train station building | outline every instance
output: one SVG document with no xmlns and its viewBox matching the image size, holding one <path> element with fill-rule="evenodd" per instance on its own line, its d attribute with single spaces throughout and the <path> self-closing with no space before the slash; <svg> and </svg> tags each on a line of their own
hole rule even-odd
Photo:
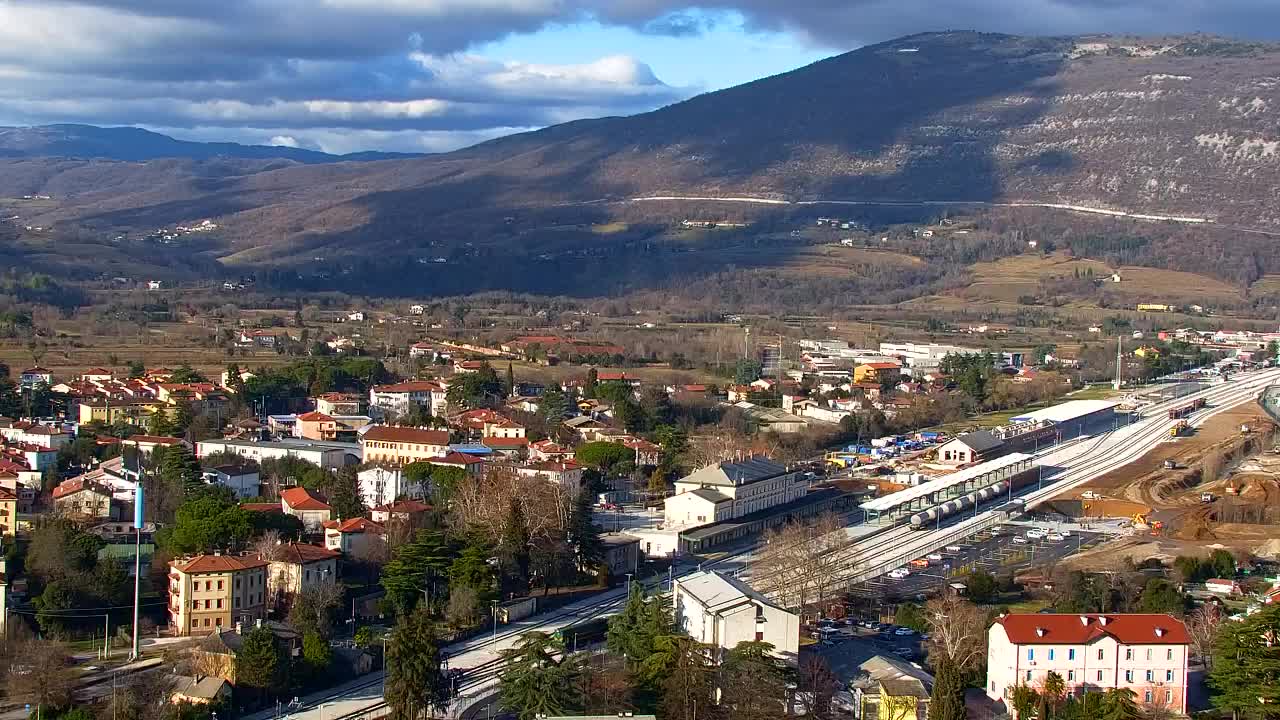
<svg viewBox="0 0 1280 720">
<path fill-rule="evenodd" d="M 938 477 L 918 485 L 862 503 L 860 507 L 867 513 L 867 522 L 892 523 L 907 515 L 929 510 L 972 494 L 988 491 L 985 497 L 978 498 L 979 503 L 995 498 L 999 491 L 1007 491 L 1007 482 L 1016 477 L 1035 470 L 1038 466 L 1033 456 L 1023 453 L 1013 453 Z"/>
</svg>

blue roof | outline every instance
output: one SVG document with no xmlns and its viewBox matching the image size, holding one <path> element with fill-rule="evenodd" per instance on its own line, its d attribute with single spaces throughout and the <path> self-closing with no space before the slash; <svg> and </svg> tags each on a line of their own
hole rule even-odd
<svg viewBox="0 0 1280 720">
<path fill-rule="evenodd" d="M 491 455 L 493 450 L 481 444 L 451 444 L 448 449 L 456 452 L 473 455 Z"/>
</svg>

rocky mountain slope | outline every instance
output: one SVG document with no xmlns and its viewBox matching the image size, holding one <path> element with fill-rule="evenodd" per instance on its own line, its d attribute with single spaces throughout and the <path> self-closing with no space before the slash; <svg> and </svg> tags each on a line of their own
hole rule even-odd
<svg viewBox="0 0 1280 720">
<path fill-rule="evenodd" d="M 0 195 L 49 194 L 54 201 L 26 216 L 43 225 L 108 233 L 211 217 L 222 226 L 218 247 L 201 251 L 230 265 L 267 262 L 294 264 L 325 256 L 404 258 L 453 252 L 469 244 L 508 243 L 518 229 L 610 220 L 626 205 L 601 202 L 656 195 L 765 198 L 797 201 L 850 200 L 1027 201 L 1186 216 L 1280 232 L 1280 212 L 1273 201 L 1280 189 L 1280 46 L 1234 42 L 1200 36 L 1142 39 L 1113 37 L 1039 38 L 953 32 L 912 36 L 864 48 L 785 73 L 632 117 L 580 121 L 501 139 L 445 155 L 367 163 L 299 164 L 278 160 L 213 158 L 127 162 L 26 157 L 0 161 Z"/>
</svg>

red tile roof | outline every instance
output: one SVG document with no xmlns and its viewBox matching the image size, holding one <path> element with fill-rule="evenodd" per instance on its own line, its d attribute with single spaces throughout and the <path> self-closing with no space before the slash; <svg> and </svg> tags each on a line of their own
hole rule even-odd
<svg viewBox="0 0 1280 720">
<path fill-rule="evenodd" d="M 91 481 L 87 481 L 82 478 L 73 478 L 60 483 L 52 492 L 52 497 L 55 499 L 63 498 L 81 491 L 88 490 L 100 495 L 111 495 L 111 491 L 104 487 Z"/>
<path fill-rule="evenodd" d="M 292 509 L 307 511 L 324 511 L 333 509 L 327 503 L 323 497 L 303 487 L 293 487 L 282 491 L 280 495 L 282 502 Z"/>
<path fill-rule="evenodd" d="M 386 531 L 382 525 L 364 517 L 356 517 L 343 521 L 327 521 L 322 524 L 324 528 L 342 533 L 354 533 L 371 532 L 380 534 Z"/>
<path fill-rule="evenodd" d="M 390 393 L 433 392 L 443 390 L 439 383 L 430 381 L 407 381 L 395 384 L 375 386 L 372 388 L 374 392 Z"/>
<path fill-rule="evenodd" d="M 425 462 L 438 465 L 470 465 L 481 464 L 485 462 L 483 459 L 472 455 L 455 451 L 452 451 L 442 457 L 429 459 Z"/>
<path fill-rule="evenodd" d="M 282 513 L 283 509 L 279 503 L 241 503 L 240 507 L 245 510 L 251 512 L 273 512 Z"/>
<path fill-rule="evenodd" d="M 17 496 L 14 492 L 4 487 L 0 487 L 0 500 L 16 500 Z"/>
<path fill-rule="evenodd" d="M 418 513 L 430 511 L 433 506 L 414 500 L 399 500 L 371 509 L 375 512 L 398 513 Z"/>
<path fill-rule="evenodd" d="M 522 448 L 528 446 L 529 442 L 527 438 L 510 438 L 488 437 L 481 440 L 481 444 L 492 449 L 513 449 Z"/>
<path fill-rule="evenodd" d="M 874 369 L 897 369 L 901 367 L 898 363 L 886 362 L 874 362 L 865 364 L 865 366 Z"/>
<path fill-rule="evenodd" d="M 543 461 L 525 464 L 521 469 L 526 469 L 541 472 L 567 472 L 583 468 L 583 466 L 571 461 Z"/>
<path fill-rule="evenodd" d="M 296 420 L 304 422 L 333 422 L 334 418 L 326 414 L 316 411 L 312 411 L 298 416 Z"/>
<path fill-rule="evenodd" d="M 364 440 L 369 441 L 400 443 L 408 443 L 443 446 L 448 445 L 449 441 L 449 433 L 445 431 L 408 427 L 397 427 L 380 425 L 370 428 L 364 435 Z"/>
<path fill-rule="evenodd" d="M 125 443 L 129 442 L 171 446 L 180 444 L 183 442 L 180 438 L 164 436 L 133 435 L 125 439 Z"/>
<path fill-rule="evenodd" d="M 290 542 L 282 546 L 281 560 L 295 564 L 304 564 L 329 560 L 340 557 L 341 553 L 320 546 Z"/>
<path fill-rule="evenodd" d="M 1186 644 L 1190 642 L 1184 624 L 1175 617 L 1163 614 L 1010 614 L 996 620 L 1004 629 L 1011 642 L 1017 644 L 1085 644 L 1102 637 L 1111 637 L 1121 644 Z"/>
<path fill-rule="evenodd" d="M 201 555 L 188 560 L 174 562 L 174 568 L 184 573 L 223 573 L 265 567 L 268 563 L 256 557 L 249 556 Z"/>
</svg>

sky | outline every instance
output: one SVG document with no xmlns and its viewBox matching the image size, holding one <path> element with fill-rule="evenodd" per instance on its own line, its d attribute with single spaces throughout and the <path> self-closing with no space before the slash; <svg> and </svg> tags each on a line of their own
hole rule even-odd
<svg viewBox="0 0 1280 720">
<path fill-rule="evenodd" d="M 0 0 L 0 125 L 27 125 L 66 122 L 144 127 L 184 139 L 287 145 L 341 153 L 368 150 L 443 152 L 499 136 L 581 118 L 642 113 L 692 96 L 786 71 L 868 44 L 912 33 L 953 29 L 1053 35 L 1103 32 L 1152 34 L 1200 31 L 1261 40 L 1280 39 L 1280 0 L 709 0 L 693 5 L 677 0 Z"/>
</svg>

